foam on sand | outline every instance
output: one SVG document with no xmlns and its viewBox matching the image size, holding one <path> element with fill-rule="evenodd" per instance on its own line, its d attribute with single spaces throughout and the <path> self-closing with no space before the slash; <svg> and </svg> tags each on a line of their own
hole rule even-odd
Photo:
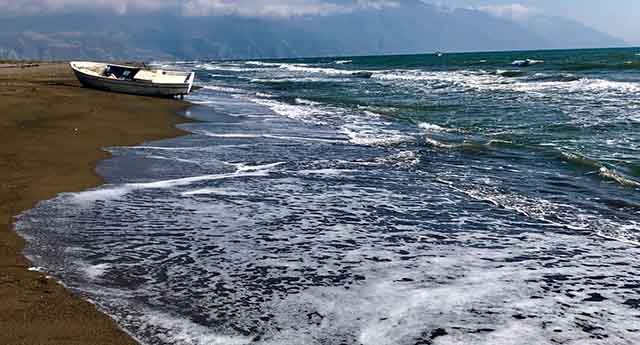
<svg viewBox="0 0 640 345">
<path fill-rule="evenodd" d="M 339 344 L 341 334 L 355 334 L 359 343 L 366 345 L 412 344 L 429 341 L 437 344 L 553 344 L 552 339 L 570 340 L 583 338 L 599 331 L 587 326 L 597 324 L 604 329 L 615 330 L 612 336 L 592 344 L 624 343 L 622 339 L 640 338 L 626 329 L 635 321 L 624 318 L 632 309 L 626 305 L 606 300 L 600 305 L 583 302 L 589 295 L 589 279 L 567 265 L 530 271 L 525 268 L 536 263 L 523 258 L 528 257 L 528 249 L 452 248 L 433 242 L 435 257 L 425 259 L 416 271 L 408 268 L 402 269 L 395 265 L 368 275 L 365 281 L 349 289 L 337 288 L 313 288 L 276 303 L 277 326 L 282 332 L 271 334 L 261 344 L 315 344 L 328 339 Z M 541 249 L 567 245 L 571 247 L 578 245 L 571 236 L 548 238 L 534 234 L 522 234 L 531 242 L 537 241 Z M 574 292 L 565 297 L 544 291 L 554 287 Z M 305 310 L 309 318 L 296 318 L 300 310 Z M 599 317 L 601 310 L 609 310 L 606 318 Z M 588 263 L 597 262 L 597 258 L 590 258 Z"/>
<path fill-rule="evenodd" d="M 262 134 L 240 133 L 213 133 L 209 131 L 200 131 L 197 133 L 210 137 L 218 138 L 241 139 L 260 139 L 260 138 L 292 141 L 311 142 L 316 142 L 334 144 L 341 144 L 345 141 L 329 139 L 313 137 L 308 137 L 288 136 L 282 135 Z"/>
<path fill-rule="evenodd" d="M 257 177 L 264 177 L 269 175 L 270 169 L 278 166 L 284 164 L 284 162 L 275 163 L 255 166 L 237 163 L 237 169 L 234 173 L 204 175 L 175 179 L 141 183 L 130 183 L 118 186 L 108 186 L 104 188 L 77 193 L 73 193 L 69 194 L 75 203 L 87 205 L 97 201 L 112 200 L 121 198 L 125 195 L 138 190 L 161 189 L 167 189 L 190 185 L 199 182 L 238 178 Z"/>
<path fill-rule="evenodd" d="M 198 324 L 186 319 L 173 316 L 165 313 L 154 311 L 147 311 L 141 318 L 142 322 L 140 326 L 142 332 L 149 332 L 164 343 L 190 345 L 247 345 L 252 342 L 252 338 L 237 336 L 230 336 L 219 334 L 204 326 Z"/>
<path fill-rule="evenodd" d="M 300 170 L 296 172 L 297 174 L 304 175 L 320 175 L 332 177 L 333 176 L 340 176 L 346 173 L 353 172 L 357 171 L 356 170 L 348 169 L 346 169 L 324 168 L 326 169 L 312 169 Z"/>
<path fill-rule="evenodd" d="M 204 188 L 181 193 L 181 196 L 187 196 L 210 195 L 214 195 L 230 197 L 245 197 L 249 194 L 242 192 L 236 192 L 228 189 L 220 188 Z"/>
</svg>

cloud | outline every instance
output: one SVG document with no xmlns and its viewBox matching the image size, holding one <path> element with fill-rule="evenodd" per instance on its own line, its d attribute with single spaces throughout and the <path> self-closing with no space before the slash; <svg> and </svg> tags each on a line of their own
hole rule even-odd
<svg viewBox="0 0 640 345">
<path fill-rule="evenodd" d="M 141 1 L 131 0 L 0 0 L 0 13 L 31 14 L 35 14 L 55 12 L 68 12 L 80 10 L 110 10 L 120 14 L 125 13 L 131 10 L 157 10 L 167 8 L 174 1 L 170 0 L 145 0 Z"/>
<path fill-rule="evenodd" d="M 511 19 L 515 20 L 522 19 L 529 17 L 533 15 L 539 14 L 543 11 L 537 8 L 528 6 L 518 3 L 512 3 L 514 4 L 496 5 L 490 5 L 475 7 L 473 9 L 479 10 L 490 14 L 494 16 L 499 17 Z"/>
<path fill-rule="evenodd" d="M 300 0 L 275 1 L 273 0 L 238 0 L 234 1 L 226 0 L 186 0 L 182 5 L 182 10 L 183 14 L 192 16 L 205 15 L 229 15 L 227 14 L 246 16 L 268 16 L 279 17 L 326 14 L 347 11 L 346 7 L 337 4 L 318 1 Z"/>
<path fill-rule="evenodd" d="M 165 8 L 169 5 L 171 1 L 163 0 L 146 0 L 142 1 L 128 0 L 31 0 L 0 0 L 0 12 L 4 13 L 23 14 L 35 14 L 50 13 L 69 12 L 81 10 L 108 10 L 122 14 L 132 10 L 157 10 Z"/>
<path fill-rule="evenodd" d="M 331 0 L 0 0 L 0 13 L 23 14 L 35 14 L 69 12 L 88 10 L 111 11 L 120 14 L 125 14 L 135 12 L 149 12 L 167 10 L 189 16 L 232 15 L 268 17 L 283 17 L 313 15 L 320 15 L 349 12 L 364 8 L 381 9 L 399 4 L 396 0 L 345 0 L 341 1 Z"/>
</svg>

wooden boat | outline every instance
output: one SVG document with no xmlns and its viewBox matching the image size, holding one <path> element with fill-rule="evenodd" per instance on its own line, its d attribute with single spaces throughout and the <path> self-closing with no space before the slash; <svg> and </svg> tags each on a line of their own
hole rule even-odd
<svg viewBox="0 0 640 345">
<path fill-rule="evenodd" d="M 75 61 L 70 63 L 71 68 L 82 85 L 86 87 L 107 91 L 140 95 L 162 97 L 173 97 L 178 96 L 182 97 L 191 92 L 195 76 L 194 72 L 171 71 L 159 69 L 151 69 L 139 67 L 93 62 L 81 62 Z"/>
</svg>

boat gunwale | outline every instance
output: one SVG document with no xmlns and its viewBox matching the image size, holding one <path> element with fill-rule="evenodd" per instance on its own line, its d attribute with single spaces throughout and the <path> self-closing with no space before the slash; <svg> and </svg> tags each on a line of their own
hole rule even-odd
<svg viewBox="0 0 640 345">
<path fill-rule="evenodd" d="M 162 72 L 177 72 L 181 74 L 177 78 L 185 77 L 184 82 L 180 83 L 167 83 L 157 82 L 147 79 L 116 79 L 105 76 L 91 69 L 91 67 L 99 67 L 116 66 L 141 70 L 151 70 L 134 67 L 96 62 L 83 62 L 73 61 L 68 63 L 79 82 L 85 87 L 112 92 L 157 97 L 174 97 L 178 96 L 183 97 L 191 93 L 195 77 L 195 72 L 173 71 L 160 69 L 154 70 L 155 73 Z M 76 66 L 80 64 L 86 64 L 87 68 Z"/>
<path fill-rule="evenodd" d="M 127 80 L 113 79 L 102 76 L 95 76 L 78 71 L 84 77 L 95 79 L 109 84 L 118 85 L 127 85 L 147 87 L 162 88 L 181 88 L 188 87 L 188 83 L 171 84 L 167 83 L 155 83 L 151 81 L 135 80 Z"/>
</svg>

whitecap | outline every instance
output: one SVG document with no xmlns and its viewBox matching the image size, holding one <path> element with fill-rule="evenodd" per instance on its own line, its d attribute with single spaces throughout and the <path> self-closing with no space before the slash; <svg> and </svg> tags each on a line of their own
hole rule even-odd
<svg viewBox="0 0 640 345">
<path fill-rule="evenodd" d="M 425 137 L 425 142 L 430 145 L 437 148 L 452 149 L 458 147 L 457 145 L 452 144 L 448 144 L 429 137 Z"/>
<path fill-rule="evenodd" d="M 362 128 L 358 128 L 355 126 L 347 126 L 342 129 L 342 133 L 346 134 L 349 138 L 350 142 L 357 145 L 370 146 L 385 146 L 401 144 L 415 141 L 414 137 L 391 131 L 377 130 L 379 131 L 373 131 L 369 129 Z"/>
<path fill-rule="evenodd" d="M 334 176 L 338 176 L 348 172 L 353 172 L 357 170 L 347 169 L 346 169 L 324 168 L 326 169 L 313 169 L 301 170 L 296 172 L 297 174 L 306 175 L 317 175 Z"/>
<path fill-rule="evenodd" d="M 257 97 L 266 98 L 273 98 L 276 97 L 270 94 L 261 92 L 257 92 L 256 95 Z"/>
<path fill-rule="evenodd" d="M 329 82 L 333 83 L 340 82 L 345 82 L 350 81 L 349 79 L 339 78 L 330 78 L 324 77 L 326 78 L 314 77 L 288 77 L 286 78 L 269 78 L 265 79 L 259 78 L 250 79 L 250 82 L 255 83 L 265 84 L 284 83 L 308 83 Z"/>
<path fill-rule="evenodd" d="M 94 280 L 99 278 L 105 274 L 107 270 L 111 267 L 111 265 L 107 263 L 103 263 L 103 264 L 92 265 L 86 264 L 82 264 L 80 268 L 81 270 L 85 275 L 85 276 L 91 280 Z"/>
<path fill-rule="evenodd" d="M 220 86 L 216 85 L 203 85 L 202 88 L 208 90 L 219 92 L 228 93 L 244 93 L 244 90 L 239 89 L 231 87 Z"/>
<path fill-rule="evenodd" d="M 431 132 L 450 132 L 454 130 L 450 129 L 440 126 L 439 125 L 426 122 L 422 122 L 418 124 L 418 128 Z"/>
<path fill-rule="evenodd" d="M 321 103 L 305 99 L 300 98 L 296 98 L 295 101 L 298 104 L 313 106 L 318 106 L 323 104 Z"/>
<path fill-rule="evenodd" d="M 212 73 L 208 75 L 213 78 L 218 78 L 233 79 L 237 79 L 238 77 L 234 75 L 218 74 L 217 74 Z"/>
<path fill-rule="evenodd" d="M 269 108 L 276 113 L 295 120 L 317 124 L 327 124 L 321 118 L 329 114 L 336 114 L 341 110 L 333 107 L 319 107 L 320 103 L 299 99 L 298 104 L 289 104 L 271 99 L 253 98 L 251 101 Z"/>
<path fill-rule="evenodd" d="M 200 65 L 195 66 L 195 68 L 201 69 L 209 71 L 215 71 L 236 72 L 247 72 L 252 71 L 255 69 L 239 67 L 230 65 L 205 64 L 202 64 Z"/>
<path fill-rule="evenodd" d="M 610 179 L 620 184 L 620 185 L 632 187 L 640 188 L 640 182 L 633 180 L 622 175 L 611 169 L 604 167 L 599 168 L 599 174 L 603 177 Z"/>
<path fill-rule="evenodd" d="M 283 64 L 277 63 L 271 63 L 259 61 L 246 61 L 245 63 L 246 65 L 250 65 L 266 67 L 279 67 Z"/>
<path fill-rule="evenodd" d="M 604 218 L 581 209 L 578 206 L 540 198 L 526 196 L 515 193 L 503 192 L 497 190 L 493 187 L 476 183 L 470 186 L 440 178 L 436 178 L 438 181 L 446 184 L 451 188 L 474 199 L 490 203 L 498 207 L 514 211 L 531 219 L 544 222 L 551 226 L 570 229 L 576 231 L 590 231 L 592 235 L 628 244 L 640 245 L 640 224 L 634 221 L 624 223 Z"/>
<path fill-rule="evenodd" d="M 602 224 L 596 233 L 600 237 L 610 240 L 616 241 L 636 246 L 640 246 L 640 224 L 634 221 L 633 221 L 628 224 L 624 224 L 608 223 Z"/>
<path fill-rule="evenodd" d="M 386 157 L 375 159 L 379 163 L 386 164 L 390 164 L 395 166 L 408 167 L 413 166 L 421 162 L 416 152 L 412 151 L 401 151 L 396 154 Z"/>
<path fill-rule="evenodd" d="M 382 115 L 374 112 L 373 111 L 365 110 L 364 109 L 363 113 L 368 116 L 377 118 L 382 117 Z"/>
<path fill-rule="evenodd" d="M 502 77 L 510 78 L 515 77 L 521 76 L 525 73 L 523 71 L 519 70 L 504 70 L 498 69 L 496 72 L 496 74 Z"/>
<path fill-rule="evenodd" d="M 269 169 L 277 167 L 286 163 L 287 162 L 275 162 L 277 163 L 272 163 L 260 165 L 251 165 L 244 163 L 227 163 L 236 167 L 238 173 L 243 172 L 249 172 L 258 171 L 269 170 Z"/>
<path fill-rule="evenodd" d="M 373 71 L 359 70 L 344 70 L 331 68 L 315 67 L 311 67 L 307 65 L 295 64 L 284 64 L 279 68 L 289 71 L 293 72 L 297 72 L 311 74 L 320 74 L 342 76 L 351 76 L 356 75 L 362 73 L 373 73 Z"/>
<path fill-rule="evenodd" d="M 525 67 L 534 65 L 539 64 L 541 64 L 545 62 L 544 60 L 526 59 L 524 60 L 516 60 L 511 63 L 512 65 L 516 66 Z"/>
</svg>

